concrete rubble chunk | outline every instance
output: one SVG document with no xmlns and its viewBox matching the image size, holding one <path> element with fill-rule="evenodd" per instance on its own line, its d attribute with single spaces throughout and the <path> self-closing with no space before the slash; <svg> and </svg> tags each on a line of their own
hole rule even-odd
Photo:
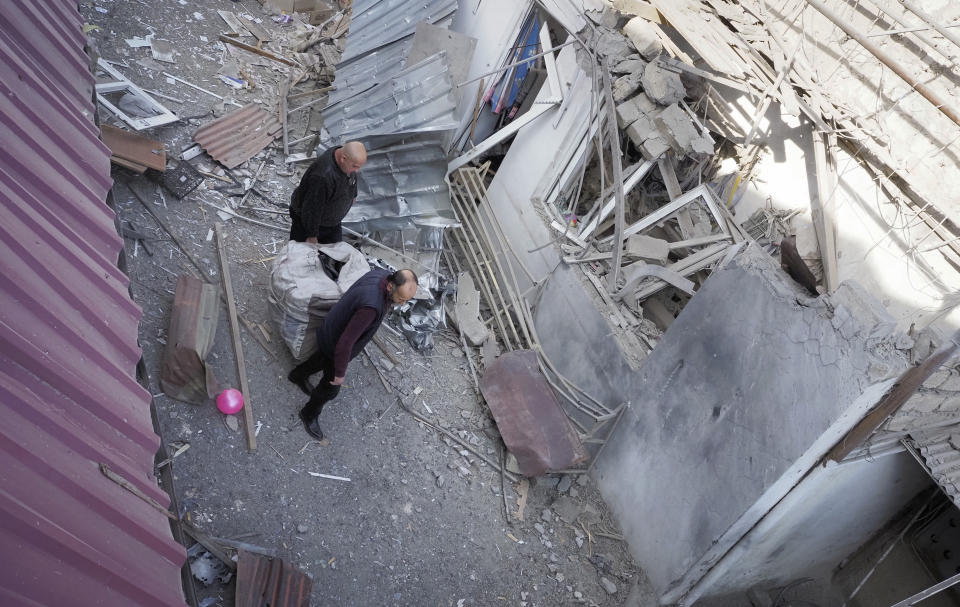
<svg viewBox="0 0 960 607">
<path fill-rule="evenodd" d="M 698 129 L 690 117 L 678 104 L 674 103 L 659 113 L 655 121 L 657 128 L 664 137 L 676 151 L 685 154 L 701 154 L 712 155 L 714 151 L 712 138 Z"/>
<path fill-rule="evenodd" d="M 619 19 L 619 15 L 616 9 L 610 3 L 603 3 L 606 5 L 601 9 L 590 9 L 584 11 L 584 15 L 599 26 L 610 28 L 615 28 Z"/>
<path fill-rule="evenodd" d="M 617 593 L 617 587 L 615 583 L 605 577 L 600 577 L 600 584 L 607 593 L 612 595 Z"/>
<path fill-rule="evenodd" d="M 612 83 L 612 95 L 615 103 L 620 103 L 633 95 L 641 87 L 642 74 L 638 72 L 625 75 L 618 78 Z"/>
<path fill-rule="evenodd" d="M 560 519 L 569 524 L 574 524 L 578 517 L 582 512 L 578 503 L 566 495 L 560 497 L 550 505 Z"/>
<path fill-rule="evenodd" d="M 640 151 L 644 158 L 648 160 L 654 159 L 669 151 L 670 147 L 666 140 L 662 136 L 658 135 L 658 136 L 647 139 L 640 148 Z"/>
<path fill-rule="evenodd" d="M 479 309 L 480 295 L 469 272 L 462 272 L 458 277 L 458 286 L 455 307 L 455 316 L 459 328 L 468 342 L 472 346 L 480 346 L 488 339 L 487 326 L 480 320 Z"/>
<path fill-rule="evenodd" d="M 642 72 L 645 68 L 647 64 L 647 61 L 643 60 L 640 56 L 635 54 L 621 60 L 611 67 L 611 73 L 617 75 L 622 75 L 637 72 Z"/>
<path fill-rule="evenodd" d="M 669 105 L 681 101 L 686 95 L 684 87 L 678 74 L 665 69 L 658 62 L 654 61 L 646 66 L 641 80 L 644 91 L 652 100 L 661 105 Z"/>
<path fill-rule="evenodd" d="M 625 25 L 622 31 L 642 56 L 647 59 L 652 59 L 662 52 L 663 48 L 654 25 L 642 17 L 634 17 Z"/>
<path fill-rule="evenodd" d="M 595 51 L 599 54 L 608 59 L 609 64 L 614 64 L 636 53 L 630 42 L 619 32 L 607 29 L 599 28 L 600 32 L 595 47 Z"/>
<path fill-rule="evenodd" d="M 663 264 L 667 262 L 670 250 L 668 242 L 664 240 L 641 234 L 636 234 L 627 238 L 626 243 L 626 254 L 654 263 Z"/>
<path fill-rule="evenodd" d="M 640 149 L 647 140 L 661 136 L 655 124 L 647 115 L 643 114 L 626 128 L 626 133 L 633 143 Z"/>
<path fill-rule="evenodd" d="M 645 114 L 653 116 L 658 112 L 657 107 L 644 93 L 641 93 L 617 105 L 616 110 L 618 121 L 618 125 L 622 130 L 631 124 Z"/>
</svg>

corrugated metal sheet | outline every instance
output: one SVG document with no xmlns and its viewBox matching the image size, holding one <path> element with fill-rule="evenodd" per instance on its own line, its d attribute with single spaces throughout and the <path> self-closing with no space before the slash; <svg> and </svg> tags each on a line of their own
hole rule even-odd
<svg viewBox="0 0 960 607">
<path fill-rule="evenodd" d="M 411 35 L 415 32 L 417 24 L 423 22 L 434 24 L 449 24 L 450 19 L 459 6 L 457 0 L 358 0 L 354 3 L 347 43 L 341 60 L 342 64 L 355 59 L 373 50 Z"/>
<path fill-rule="evenodd" d="M 308 607 L 310 600 L 313 579 L 286 561 L 257 555 L 240 549 L 238 553 L 238 562 L 236 596 L 236 607 Z"/>
<path fill-rule="evenodd" d="M 953 501 L 956 505 L 960 506 L 960 426 L 954 426 L 939 432 L 913 438 L 913 443 L 931 477 Z"/>
<path fill-rule="evenodd" d="M 271 143 L 283 127 L 277 117 L 267 112 L 256 104 L 250 104 L 225 115 L 199 128 L 194 134 L 193 139 L 216 160 L 228 168 L 232 169 L 253 157 Z"/>
<path fill-rule="evenodd" d="M 6 4 L 0 15 L 0 115 L 4 142 L 0 149 L 0 297 L 0 545 L 3 551 L 0 587 L 3 604 L 60 605 L 183 605 L 179 569 L 186 553 L 172 538 L 166 517 L 101 474 L 97 464 L 104 463 L 158 502 L 168 504 L 168 496 L 158 488 L 152 474 L 152 459 L 159 445 L 149 414 L 150 395 L 133 378 L 140 355 L 137 338 L 140 309 L 129 299 L 127 278 L 115 267 L 123 244 L 114 227 L 114 214 L 105 204 L 110 182 L 109 150 L 100 141 L 93 120 L 93 81 L 83 49 L 82 22 L 75 2 L 29 0 Z"/>
<path fill-rule="evenodd" d="M 345 64 L 341 63 L 336 69 L 335 80 L 336 87 L 330 94 L 328 98 L 327 107 L 331 107 L 375 87 L 379 83 L 390 79 L 403 70 L 413 42 L 412 37 L 382 47 L 354 61 Z"/>
<path fill-rule="evenodd" d="M 329 106 L 323 111 L 324 128 L 334 140 L 367 139 L 377 136 L 435 132 L 453 130 L 458 124 L 453 85 L 448 69 L 445 53 L 440 52 L 404 69 L 392 78 L 379 84 L 361 95 L 334 106 Z"/>
<path fill-rule="evenodd" d="M 433 217 L 453 218 L 445 175 L 448 166 L 443 137 L 457 127 L 456 102 L 445 54 L 440 52 L 399 71 L 391 78 L 323 110 L 325 146 L 356 139 L 364 142 L 368 150 L 368 162 L 359 173 L 357 199 L 344 221 L 365 229 L 397 229 L 411 226 L 410 218 Z M 366 62 L 365 58 L 354 64 L 360 66 Z M 397 45 L 397 51 L 409 51 Z"/>
</svg>

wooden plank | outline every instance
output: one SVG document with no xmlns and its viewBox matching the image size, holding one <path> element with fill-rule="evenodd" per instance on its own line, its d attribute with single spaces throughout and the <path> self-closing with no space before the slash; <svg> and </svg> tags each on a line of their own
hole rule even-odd
<svg viewBox="0 0 960 607">
<path fill-rule="evenodd" d="M 691 3 L 674 0 L 653 0 L 654 6 L 680 34 L 715 71 L 742 78 L 745 74 L 742 63 L 726 42 L 718 39 L 715 31 L 720 23 L 717 19 L 706 21 L 697 14 Z"/>
<path fill-rule="evenodd" d="M 166 171 L 166 160 L 165 147 L 163 143 L 104 123 L 101 128 L 101 137 L 104 143 L 111 151 L 112 155 L 118 159 L 124 160 L 135 165 L 142 165 L 160 171 Z"/>
<path fill-rule="evenodd" d="M 620 134 L 617 125 L 615 110 L 613 99 L 609 66 L 604 62 L 603 76 L 604 90 L 608 115 L 607 126 L 609 130 L 608 138 L 611 154 L 611 162 L 613 169 L 613 184 L 616 203 L 615 208 L 615 231 L 613 245 L 612 267 L 607 286 L 611 292 L 617 291 L 623 252 L 624 214 L 625 199 L 623 183 L 622 154 L 620 147 Z"/>
<path fill-rule="evenodd" d="M 675 160 L 673 152 L 667 152 L 667 154 L 658 160 L 658 167 L 669 196 L 671 201 L 675 200 L 682 195 L 682 190 L 675 171 Z M 679 212 L 677 217 L 681 234 L 684 239 L 690 239 L 694 234 L 694 226 L 688 209 L 684 208 Z"/>
<path fill-rule="evenodd" d="M 229 33 L 241 36 L 250 35 L 249 31 L 234 12 L 222 10 L 218 10 L 217 12 L 227 25 L 229 29 Z"/>
<path fill-rule="evenodd" d="M 258 39 L 258 47 L 265 42 L 269 42 L 275 38 L 265 30 L 265 29 L 255 22 L 245 19 L 243 23 L 244 27 L 255 37 Z"/>
<path fill-rule="evenodd" d="M 237 312 L 233 293 L 225 244 L 223 238 L 223 226 L 220 222 L 215 227 L 216 237 L 223 284 L 229 315 L 231 336 L 235 353 L 241 389 L 244 398 L 243 415 L 248 451 L 254 451 L 258 447 L 254 430 L 254 421 L 243 353 Z"/>
<path fill-rule="evenodd" d="M 948 341 L 919 365 L 910 368 L 902 374 L 894 385 L 872 410 L 863 417 L 824 457 L 823 461 L 831 460 L 839 462 L 871 436 L 888 418 L 896 413 L 910 398 L 923 383 L 927 379 L 945 362 L 953 355 L 960 345 L 960 330 L 957 330 Z"/>
<path fill-rule="evenodd" d="M 178 520 L 178 518 L 158 502 L 146 494 L 127 480 L 111 470 L 108 465 L 104 463 L 100 463 L 99 468 L 102 474 L 109 479 L 142 500 L 155 509 L 164 514 L 172 520 Z"/>
<path fill-rule="evenodd" d="M 839 285 L 833 215 L 831 211 L 833 194 L 837 185 L 830 167 L 831 163 L 828 154 L 827 146 L 824 133 L 816 132 L 813 136 L 813 142 L 815 161 L 815 168 L 817 183 L 817 195 L 811 198 L 811 216 L 814 226 L 823 267 L 824 285 L 828 294 L 832 293 Z"/>
<path fill-rule="evenodd" d="M 247 44 L 223 34 L 218 37 L 220 41 L 233 45 L 252 53 L 260 55 L 277 62 L 296 67 L 301 67 L 297 62 L 284 58 L 252 45 Z"/>
</svg>

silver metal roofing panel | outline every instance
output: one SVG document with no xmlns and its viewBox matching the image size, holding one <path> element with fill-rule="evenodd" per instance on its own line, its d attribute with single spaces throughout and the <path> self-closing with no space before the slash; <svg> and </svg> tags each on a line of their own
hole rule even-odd
<svg viewBox="0 0 960 607">
<path fill-rule="evenodd" d="M 335 88 L 328 97 L 327 107 L 331 107 L 374 87 L 379 83 L 392 78 L 404 69 L 413 41 L 411 37 L 382 47 L 356 60 L 337 67 L 335 78 Z"/>
<path fill-rule="evenodd" d="M 323 113 L 324 127 L 333 141 L 344 141 L 386 135 L 435 132 L 452 130 L 457 127 L 456 102 L 444 52 L 431 56 L 413 66 L 408 66 L 392 78 L 375 86 L 362 94 L 325 109 Z"/>
<path fill-rule="evenodd" d="M 454 219 L 445 178 L 447 158 L 440 141 L 417 141 L 375 147 L 377 143 L 369 144 L 368 161 L 358 175 L 358 198 L 343 221 L 348 224 L 372 230 L 400 229 L 409 226 L 412 218 L 441 217 Z"/>
<path fill-rule="evenodd" d="M 380 47 L 413 34 L 418 23 L 423 22 L 438 24 L 449 20 L 458 7 L 457 0 L 356 0 L 353 5 L 353 12 L 347 42 L 342 59 L 342 64 L 352 60 Z"/>
<path fill-rule="evenodd" d="M 931 477 L 944 491 L 956 505 L 960 506 L 960 448 L 960 427 L 953 426 L 936 433 L 929 433 L 924 435 L 911 437 L 916 451 Z"/>
</svg>

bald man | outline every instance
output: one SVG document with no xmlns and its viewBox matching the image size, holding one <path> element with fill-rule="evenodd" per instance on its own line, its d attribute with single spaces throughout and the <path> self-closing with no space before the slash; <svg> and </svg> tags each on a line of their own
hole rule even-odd
<svg viewBox="0 0 960 607">
<path fill-rule="evenodd" d="M 341 223 L 357 196 L 357 172 L 366 163 L 367 154 L 364 145 L 356 140 L 328 150 L 313 162 L 303 176 L 299 185 L 292 194 L 290 208 L 291 223 L 290 239 L 298 242 L 321 243 L 333 243 L 342 241 L 342 230 Z"/>
<path fill-rule="evenodd" d="M 416 295 L 418 278 L 411 269 L 403 269 L 393 273 L 377 268 L 369 272 L 356 281 L 328 313 L 317 331 L 318 351 L 288 374 L 288 379 L 309 396 L 309 400 L 300 411 L 300 417 L 308 434 L 319 440 L 323 440 L 323 433 L 317 421 L 325 404 L 336 397 L 344 380 L 348 362 L 359 354 L 377 331 L 385 314 L 391 306 L 404 304 Z M 309 376 L 322 372 L 319 384 L 314 387 L 309 381 Z"/>
</svg>

